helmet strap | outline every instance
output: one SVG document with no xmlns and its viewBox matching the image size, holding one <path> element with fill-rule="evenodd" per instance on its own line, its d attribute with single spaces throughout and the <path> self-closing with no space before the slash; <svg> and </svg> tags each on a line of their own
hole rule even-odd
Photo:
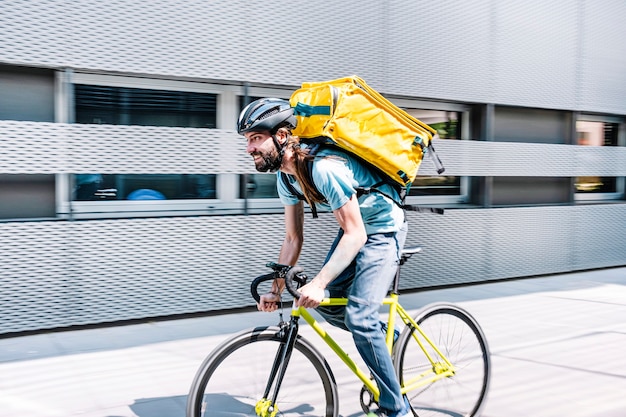
<svg viewBox="0 0 626 417">
<path fill-rule="evenodd" d="M 288 137 L 285 139 L 284 143 L 281 144 L 277 136 L 277 130 L 276 131 L 270 134 L 274 142 L 276 148 L 282 160 L 285 150 L 289 142 Z"/>
<path fill-rule="evenodd" d="M 275 172 L 279 169 L 282 164 L 284 153 L 286 146 L 287 142 L 286 140 L 284 144 L 281 144 L 277 137 L 275 133 L 271 135 L 272 139 L 275 146 L 278 152 L 278 158 L 276 161 L 275 165 L 270 168 L 270 172 Z"/>
</svg>

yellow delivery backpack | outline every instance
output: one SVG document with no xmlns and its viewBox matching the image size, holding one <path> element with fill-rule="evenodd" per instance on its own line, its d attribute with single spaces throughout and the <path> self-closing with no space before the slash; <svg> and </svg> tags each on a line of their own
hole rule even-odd
<svg viewBox="0 0 626 417">
<path fill-rule="evenodd" d="M 330 143 L 354 154 L 377 168 L 389 178 L 406 190 L 410 187 L 415 178 L 424 155 L 430 152 L 437 171 L 441 174 L 444 169 L 432 146 L 432 140 L 436 133 L 434 129 L 410 115 L 390 102 L 356 75 L 331 81 L 305 83 L 291 95 L 290 104 L 293 108 L 298 123 L 292 133 L 305 141 Z"/>
</svg>

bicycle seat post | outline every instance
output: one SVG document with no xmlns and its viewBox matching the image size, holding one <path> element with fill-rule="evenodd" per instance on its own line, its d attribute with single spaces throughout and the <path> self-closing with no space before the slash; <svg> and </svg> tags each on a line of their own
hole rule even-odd
<svg viewBox="0 0 626 417">
<path fill-rule="evenodd" d="M 398 262 L 398 264 L 396 270 L 393 284 L 392 293 L 398 295 L 399 293 L 399 288 L 400 274 L 402 262 Z"/>
<path fill-rule="evenodd" d="M 396 271 L 396 274 L 394 280 L 392 292 L 394 294 L 399 294 L 399 287 L 401 267 L 403 264 L 407 262 L 410 257 L 414 254 L 422 252 L 422 247 L 418 245 L 414 245 L 412 246 L 405 246 L 401 251 L 400 257 Z"/>
</svg>

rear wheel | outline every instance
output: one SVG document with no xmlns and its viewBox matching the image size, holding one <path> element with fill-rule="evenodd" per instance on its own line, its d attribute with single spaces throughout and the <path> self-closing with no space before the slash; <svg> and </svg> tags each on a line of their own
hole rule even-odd
<svg viewBox="0 0 626 417">
<path fill-rule="evenodd" d="M 421 417 L 434 416 L 478 416 L 485 400 L 489 385 L 491 364 L 488 346 L 484 334 L 473 317 L 464 310 L 456 306 L 447 304 L 433 304 L 423 309 L 414 320 L 446 358 L 453 364 L 454 374 L 414 389 L 406 394 L 415 414 Z M 406 327 L 395 346 L 395 365 L 402 387 L 427 371 L 441 372 L 446 369 L 441 358 L 430 345 L 424 345 L 436 364 L 431 364 L 414 338 L 415 328 Z"/>
<path fill-rule="evenodd" d="M 187 417 L 202 417 L 260 416 L 264 417 L 285 416 L 336 417 L 338 413 L 337 390 L 334 378 L 326 361 L 309 342 L 298 336 L 277 398 L 275 411 L 269 403 L 263 404 L 263 396 L 275 357 L 283 341 L 282 332 L 278 327 L 265 327 L 242 332 L 215 349 L 202 364 L 195 377 L 188 397 L 187 408 Z"/>
</svg>

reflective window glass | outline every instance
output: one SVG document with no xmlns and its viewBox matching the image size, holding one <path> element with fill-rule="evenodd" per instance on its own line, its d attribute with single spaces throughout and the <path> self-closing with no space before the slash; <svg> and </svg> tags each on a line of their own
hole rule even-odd
<svg viewBox="0 0 626 417">
<path fill-rule="evenodd" d="M 437 130 L 440 139 L 461 139 L 461 112 L 417 109 L 404 109 L 410 114 Z M 461 177 L 453 176 L 418 176 L 409 191 L 409 196 L 452 196 L 461 194 Z M 249 174 L 247 178 L 248 183 L 247 190 L 247 198 L 277 198 L 277 193 L 275 185 L 275 177 L 262 174 Z M 242 189 L 244 182 L 243 175 L 240 181 L 240 195 L 243 199 L 243 193 Z M 244 108 L 244 98 L 240 96 L 239 103 L 240 110 Z M 248 103 L 259 98 L 260 97 L 250 97 Z"/>
<path fill-rule="evenodd" d="M 115 175 L 87 174 L 76 174 L 74 178 L 74 191 L 73 200 L 80 201 L 127 200 L 153 200 L 216 199 L 216 175 L 184 174 L 119 174 Z"/>
<path fill-rule="evenodd" d="M 76 123 L 99 124 L 130 125 L 208 128 L 216 128 L 216 114 L 217 96 L 213 94 L 190 92 L 90 85 L 75 85 Z"/>
<path fill-rule="evenodd" d="M 75 118 L 77 123 L 94 124 L 160 126 L 205 128 L 215 128 L 217 117 L 217 95 L 196 92 L 174 91 L 78 84 L 75 88 Z M 134 174 L 113 174 L 109 175 L 95 174 L 74 175 L 73 201 L 129 200 L 212 199 L 216 199 L 216 175 L 160 174 L 156 175 Z"/>
<path fill-rule="evenodd" d="M 599 122 L 593 121 L 577 121 L 576 125 L 577 135 L 577 144 L 584 146 L 617 146 L 618 132 L 618 125 L 614 123 Z M 613 193 L 617 192 L 617 179 L 612 177 L 586 176 L 584 177 L 577 177 L 575 181 L 575 188 L 577 193 Z"/>
<path fill-rule="evenodd" d="M 248 198 L 252 199 L 257 198 L 279 198 L 276 183 L 276 174 L 249 174 L 247 175 L 240 175 L 240 193 L 239 198 Z M 243 192 L 246 181 L 247 181 L 246 191 L 246 195 L 244 196 Z"/>
<path fill-rule="evenodd" d="M 462 113 L 451 111 L 428 110 L 420 109 L 405 109 L 409 114 L 432 127 L 437 131 L 440 139 L 447 140 L 461 139 L 461 127 Z M 418 175 L 416 178 L 409 191 L 410 196 L 440 196 L 461 195 L 461 178 L 457 176 L 448 176 L 444 175 L 428 176 Z"/>
<path fill-rule="evenodd" d="M 276 186 L 276 176 L 269 174 L 258 174 L 239 175 L 239 198 L 259 199 L 260 198 L 278 198 L 278 192 Z M 250 97 L 239 96 L 238 101 L 240 112 L 248 104 L 263 97 L 258 97 L 254 96 Z M 245 189 L 245 195 L 244 192 L 244 184 L 246 184 Z"/>
</svg>

